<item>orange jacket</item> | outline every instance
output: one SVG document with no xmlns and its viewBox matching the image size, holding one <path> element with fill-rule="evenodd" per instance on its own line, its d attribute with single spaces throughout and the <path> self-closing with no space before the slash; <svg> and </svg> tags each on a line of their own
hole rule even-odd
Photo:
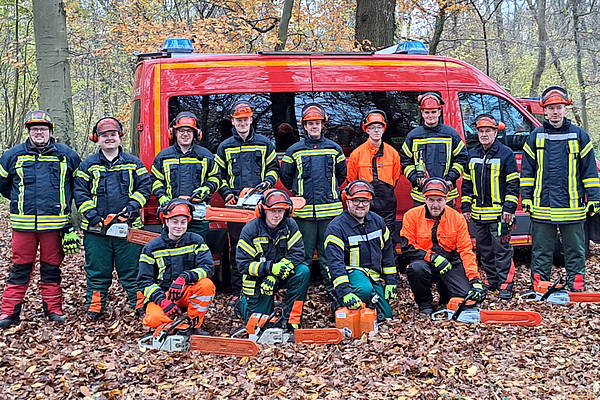
<svg viewBox="0 0 600 400">
<path fill-rule="evenodd" d="M 373 163 L 373 158 L 379 149 L 378 147 L 374 147 L 368 140 L 353 151 L 347 161 L 347 181 L 351 182 L 357 179 L 365 180 L 369 182 L 373 182 L 373 175 L 372 171 Z M 387 143 L 383 143 L 383 156 L 377 157 L 377 169 L 378 179 L 394 187 L 401 174 L 401 166 L 398 152 L 391 146 Z"/>
<path fill-rule="evenodd" d="M 480 278 L 469 232 L 467 223 L 463 215 L 450 207 L 446 206 L 439 223 L 437 230 L 437 241 L 445 252 L 455 254 L 440 254 L 451 261 L 459 256 L 462 261 L 468 279 Z M 410 209 L 405 213 L 400 234 L 401 238 L 402 253 L 408 258 L 409 263 L 420 258 L 430 262 L 430 256 L 433 251 L 432 232 L 435 222 L 424 205 Z"/>
</svg>

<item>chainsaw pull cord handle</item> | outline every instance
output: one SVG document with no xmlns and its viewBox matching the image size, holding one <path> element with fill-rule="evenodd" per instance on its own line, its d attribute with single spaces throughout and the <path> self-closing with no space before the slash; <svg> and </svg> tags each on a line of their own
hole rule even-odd
<svg viewBox="0 0 600 400">
<path fill-rule="evenodd" d="M 547 290 L 546 293 L 544 293 L 540 299 L 540 301 L 543 301 L 547 299 L 551 294 L 559 291 L 564 289 L 564 287 L 558 287 L 558 285 L 562 285 L 563 281 L 563 277 L 561 274 L 555 281 Z"/>
<path fill-rule="evenodd" d="M 466 303 L 471 299 L 473 295 L 471 294 L 467 294 L 467 295 L 464 299 L 459 305 L 455 313 L 452 315 L 451 320 L 452 320 L 456 321 L 460 315 L 464 310 L 466 307 Z"/>
</svg>

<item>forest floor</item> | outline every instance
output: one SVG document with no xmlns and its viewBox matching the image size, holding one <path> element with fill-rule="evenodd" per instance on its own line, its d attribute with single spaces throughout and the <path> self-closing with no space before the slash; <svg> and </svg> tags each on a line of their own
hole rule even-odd
<svg viewBox="0 0 600 400">
<path fill-rule="evenodd" d="M 537 327 L 474 325 L 452 322 L 435 322 L 418 315 L 405 276 L 400 277 L 399 298 L 392 304 L 398 316 L 382 325 L 378 334 L 333 345 L 296 345 L 262 346 L 256 358 L 223 357 L 192 352 L 182 354 L 139 349 L 136 341 L 149 331 L 126 305 L 123 291 L 116 282 L 111 287 L 106 317 L 97 322 L 86 321 L 84 306 L 85 280 L 83 253 L 66 258 L 63 269 L 64 309 L 69 321 L 65 324 L 49 323 L 43 316 L 38 286 L 39 274 L 36 270 L 26 298 L 21 324 L 0 333 L 0 399 L 215 399 L 219 398 L 252 399 L 262 398 L 297 399 L 594 399 L 600 398 L 600 361 L 600 304 L 574 304 L 565 306 L 500 299 L 492 292 L 484 303 L 486 309 L 535 310 L 543 315 L 543 322 Z M 205 321 L 204 328 L 214 335 L 226 335 L 242 325 L 226 305 L 232 294 L 218 293 Z M 311 284 L 303 322 L 304 327 L 331 327 L 329 305 L 322 286 Z M 10 265 L 10 233 L 5 206 L 1 206 L 0 219 L 0 291 L 4 288 Z M 588 291 L 600 291 L 600 246 L 593 245 L 587 263 Z M 519 251 L 515 290 L 521 294 L 529 289 L 529 271 L 526 251 Z M 553 277 L 565 271 L 561 268 L 554 268 Z"/>
</svg>

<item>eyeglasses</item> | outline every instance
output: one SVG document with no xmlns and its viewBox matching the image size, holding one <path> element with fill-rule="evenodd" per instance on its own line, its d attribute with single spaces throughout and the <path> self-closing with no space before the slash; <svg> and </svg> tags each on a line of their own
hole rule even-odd
<svg viewBox="0 0 600 400">
<path fill-rule="evenodd" d="M 50 129 L 48 127 L 42 126 L 44 127 L 31 127 L 29 131 L 33 133 L 42 133 L 49 132 Z"/>
<path fill-rule="evenodd" d="M 350 200 L 354 206 L 365 206 L 370 204 L 370 200 L 366 199 L 352 199 Z"/>
<path fill-rule="evenodd" d="M 177 131 L 177 133 L 186 134 L 193 134 L 195 131 L 193 129 L 185 128 L 178 128 Z"/>
</svg>

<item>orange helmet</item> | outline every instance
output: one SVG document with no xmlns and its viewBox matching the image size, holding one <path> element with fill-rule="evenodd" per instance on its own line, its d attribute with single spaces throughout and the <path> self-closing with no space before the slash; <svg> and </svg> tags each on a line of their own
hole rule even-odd
<svg viewBox="0 0 600 400">
<path fill-rule="evenodd" d="M 192 220 L 193 209 L 193 205 L 187 200 L 176 198 L 170 201 L 165 205 L 159 209 L 159 218 L 162 223 L 165 224 L 167 219 L 177 216 L 186 216 L 188 223 Z"/>
<path fill-rule="evenodd" d="M 417 97 L 418 104 L 420 109 L 440 109 L 445 103 L 442 98 L 441 95 L 435 92 L 427 92 Z"/>
<path fill-rule="evenodd" d="M 251 104 L 249 102 L 245 101 L 239 101 L 234 104 L 230 116 L 233 118 L 239 118 L 252 117 L 253 115 L 253 108 Z"/>
<path fill-rule="evenodd" d="M 374 196 L 374 192 L 372 187 L 370 183 L 364 180 L 359 179 L 352 182 L 345 187 L 342 193 L 342 199 L 344 202 L 351 199 L 360 198 L 365 198 L 373 201 Z"/>
<path fill-rule="evenodd" d="M 255 215 L 260 218 L 264 216 L 264 210 L 272 210 L 279 209 L 288 210 L 285 214 L 286 217 L 293 215 L 293 204 L 291 200 L 286 192 L 280 189 L 270 189 L 265 192 L 263 197 L 260 202 L 256 205 L 255 210 Z"/>
<path fill-rule="evenodd" d="M 302 126 L 306 121 L 315 120 L 322 120 L 325 124 L 328 120 L 328 117 L 325 111 L 321 105 L 317 103 L 309 103 L 304 106 L 302 110 L 300 122 Z"/>
<path fill-rule="evenodd" d="M 432 196 L 440 196 L 447 197 L 449 190 L 448 184 L 442 179 L 437 177 L 432 177 L 425 180 L 422 191 L 425 197 Z"/>
<path fill-rule="evenodd" d="M 485 113 L 477 116 L 475 119 L 476 128 L 489 127 L 499 130 L 501 130 L 505 129 L 505 124 L 502 122 L 497 122 L 495 118 L 490 114 Z"/>
<path fill-rule="evenodd" d="M 563 88 L 559 86 L 551 86 L 543 91 L 540 101 L 540 105 L 543 107 L 553 104 L 562 104 L 569 105 L 572 103 L 572 99 L 568 95 L 567 91 Z"/>
<path fill-rule="evenodd" d="M 378 123 L 382 124 L 385 131 L 387 124 L 387 118 L 385 112 L 381 110 L 375 109 L 369 111 L 367 115 L 363 119 L 362 124 L 362 128 L 366 133 L 366 127 L 374 123 Z"/>
<path fill-rule="evenodd" d="M 174 140 L 175 136 L 175 131 L 179 128 L 183 127 L 187 127 L 191 128 L 195 131 L 195 135 L 198 141 L 202 140 L 202 132 L 198 125 L 198 120 L 195 114 L 191 112 L 185 111 L 179 113 L 171 122 L 169 129 L 169 140 Z"/>
</svg>

